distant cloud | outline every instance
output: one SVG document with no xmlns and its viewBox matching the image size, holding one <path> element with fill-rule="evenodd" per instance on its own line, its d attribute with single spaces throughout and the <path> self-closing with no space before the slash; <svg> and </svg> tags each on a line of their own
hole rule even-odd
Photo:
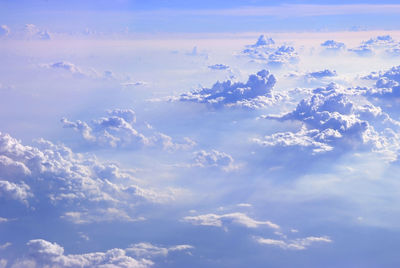
<svg viewBox="0 0 400 268">
<path fill-rule="evenodd" d="M 222 227 L 231 222 L 249 228 L 256 228 L 264 225 L 273 229 L 279 229 L 280 227 L 276 224 L 269 221 L 261 221 L 255 220 L 251 218 L 245 214 L 237 212 L 232 213 L 219 215 L 215 214 L 206 214 L 195 216 L 188 216 L 183 218 L 184 221 L 191 223 L 195 225 L 213 226 L 218 227 Z"/>
<path fill-rule="evenodd" d="M 138 148 L 146 146 L 158 146 L 166 150 L 175 150 L 192 148 L 195 144 L 195 142 L 186 137 L 182 143 L 177 143 L 169 136 L 163 133 L 152 131 L 151 136 L 146 136 L 137 130 L 135 125 L 136 121 L 136 117 L 135 112 L 131 109 L 114 109 L 108 111 L 108 116 L 97 119 L 91 121 L 90 126 L 88 123 L 78 120 L 74 122 L 65 118 L 61 119 L 64 128 L 71 128 L 78 132 L 87 144 L 100 147 L 121 148 Z"/>
<path fill-rule="evenodd" d="M 193 246 L 184 244 L 183 245 L 179 245 L 168 247 L 160 247 L 149 243 L 145 243 L 141 242 L 143 243 L 139 243 L 131 245 L 126 249 L 126 252 L 138 258 L 152 258 L 160 256 L 162 257 L 166 257 L 170 252 L 179 251 L 186 251 L 194 248 Z"/>
<path fill-rule="evenodd" d="M 382 52 L 388 54 L 386 55 L 395 56 L 400 56 L 400 43 L 395 41 L 390 35 L 385 35 L 383 36 L 377 36 L 376 38 L 372 38 L 366 41 L 363 41 L 359 46 L 355 48 L 349 49 L 350 52 L 353 52 L 360 56 L 371 56 L 375 54 L 376 53 Z"/>
<path fill-rule="evenodd" d="M 329 51 L 340 51 L 345 49 L 346 47 L 344 43 L 335 41 L 333 40 L 328 40 L 323 43 L 320 45 L 324 48 Z"/>
<path fill-rule="evenodd" d="M 318 237 L 310 236 L 310 237 L 294 239 L 292 240 L 281 240 L 271 239 L 267 238 L 255 237 L 255 240 L 260 244 L 268 245 L 278 247 L 285 250 L 304 250 L 311 246 L 312 244 L 319 243 L 330 243 L 333 241 L 328 237 L 324 236 L 322 237 Z"/>
<path fill-rule="evenodd" d="M 208 66 L 209 69 L 216 70 L 225 70 L 229 69 L 229 66 L 224 64 L 216 64 Z"/>
<path fill-rule="evenodd" d="M 274 68 L 279 68 L 289 64 L 293 64 L 297 63 L 299 59 L 297 53 L 293 47 L 284 45 L 280 46 L 277 46 L 272 38 L 267 38 L 262 34 L 254 45 L 248 45 L 247 48 L 242 51 L 243 55 L 250 57 L 251 59 L 263 62 L 266 62 L 269 67 Z"/>
<path fill-rule="evenodd" d="M 203 88 L 172 98 L 172 100 L 195 102 L 200 103 L 204 103 L 217 108 L 225 106 L 230 107 L 236 106 L 250 108 L 254 109 L 264 107 L 276 103 L 284 97 L 278 94 L 273 94 L 272 89 L 276 82 L 275 77 L 266 70 L 262 70 L 255 74 L 250 75 L 246 83 L 236 82 L 229 80 L 222 82 L 217 82 L 210 88 Z"/>
<path fill-rule="evenodd" d="M 287 147 L 296 146 L 306 148 L 310 148 L 314 154 L 324 152 L 330 151 L 334 148 L 349 149 L 368 147 L 374 150 L 384 150 L 389 148 L 383 144 L 388 144 L 391 137 L 386 135 L 389 127 L 397 129 L 400 123 L 392 119 L 378 107 L 368 103 L 361 105 L 351 99 L 352 95 L 358 93 L 350 90 L 341 90 L 339 86 L 333 83 L 325 88 L 318 88 L 314 90 L 311 97 L 301 100 L 295 110 L 282 116 L 266 116 L 267 119 L 274 119 L 282 121 L 291 120 L 298 121 L 303 124 L 301 130 L 294 132 L 275 133 L 262 139 L 254 139 L 255 142 L 265 146 L 280 146 Z M 379 133 L 377 129 L 387 129 Z"/>
<path fill-rule="evenodd" d="M 24 28 L 24 31 L 26 38 L 30 39 L 43 40 L 49 40 L 51 39 L 51 35 L 50 34 L 47 30 L 43 30 L 39 29 L 36 25 L 32 24 L 26 24 Z"/>
<path fill-rule="evenodd" d="M 234 165 L 234 159 L 229 155 L 223 152 L 215 151 L 217 150 L 212 150 L 208 152 L 207 151 L 201 150 L 202 151 L 195 152 L 194 155 L 194 164 L 195 166 L 206 167 L 217 167 L 222 169 L 226 171 L 230 171 L 238 167 Z"/>
</svg>

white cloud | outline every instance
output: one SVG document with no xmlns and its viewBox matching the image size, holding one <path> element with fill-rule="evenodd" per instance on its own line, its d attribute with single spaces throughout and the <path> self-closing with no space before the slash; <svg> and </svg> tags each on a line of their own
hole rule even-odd
<svg viewBox="0 0 400 268">
<path fill-rule="evenodd" d="M 38 140 L 38 147 L 25 146 L 9 135 L 0 133 L 0 155 L 11 159 L 10 165 L 4 165 L 2 170 L 10 168 L 6 173 L 11 175 L 12 181 L 1 181 L 1 194 L 6 197 L 16 199 L 23 202 L 28 202 L 36 207 L 50 204 L 57 209 L 58 213 L 66 219 L 79 223 L 103 220 L 107 221 L 118 220 L 127 221 L 136 220 L 133 204 L 158 203 L 166 202 L 173 199 L 175 193 L 172 189 L 164 192 L 141 188 L 137 185 L 136 180 L 129 171 L 120 169 L 116 164 L 108 163 L 102 163 L 91 157 L 73 153 L 69 148 L 62 145 L 55 145 L 48 141 Z M 13 162 L 23 163 L 29 172 L 25 173 L 15 169 Z M 35 199 L 29 200 L 30 195 L 35 195 Z"/>
<path fill-rule="evenodd" d="M 274 96 L 272 89 L 276 82 L 275 77 L 266 70 L 262 70 L 255 74 L 250 75 L 248 80 L 246 83 L 238 82 L 234 82 L 230 80 L 215 83 L 211 88 L 203 88 L 186 93 L 172 99 L 172 100 L 187 101 L 201 103 L 205 103 L 214 107 L 218 107 L 225 106 L 229 107 L 234 106 L 242 106 L 250 108 L 256 108 L 266 106 L 281 100 L 283 97 L 278 94 Z"/>
<path fill-rule="evenodd" d="M 333 40 L 327 40 L 321 44 L 322 47 L 329 51 L 339 51 L 344 50 L 346 46 L 345 45 L 344 43 L 335 41 Z"/>
<path fill-rule="evenodd" d="M 245 214 L 238 212 L 233 213 L 219 215 L 215 214 L 206 214 L 195 216 L 187 216 L 182 219 L 185 221 L 196 225 L 213 226 L 218 227 L 222 227 L 232 222 L 233 223 L 244 226 L 248 228 L 257 228 L 264 225 L 273 229 L 279 229 L 280 227 L 276 224 L 269 221 L 258 221 L 251 218 Z"/>
<path fill-rule="evenodd" d="M 7 181 L 0 180 L 0 197 L 3 197 L 7 199 L 12 199 L 17 200 L 23 203 L 28 204 L 28 203 L 27 199 L 33 196 L 30 192 L 30 187 L 22 181 L 20 184 L 17 184 Z"/>
<path fill-rule="evenodd" d="M 311 148 L 313 153 L 326 152 L 334 148 L 349 149 L 355 149 L 365 147 L 374 150 L 385 150 L 384 145 L 388 143 L 388 128 L 398 129 L 399 123 L 392 119 L 378 107 L 375 106 L 365 100 L 361 102 L 353 100 L 358 91 L 350 90 L 343 90 L 337 85 L 332 83 L 326 87 L 314 89 L 311 97 L 301 100 L 295 110 L 282 116 L 266 116 L 267 119 L 275 119 L 283 121 L 289 120 L 302 122 L 302 128 L 296 132 L 275 133 L 262 139 L 254 139 L 255 142 L 265 146 L 294 146 L 307 147 Z"/>
<path fill-rule="evenodd" d="M 377 36 L 376 38 L 372 38 L 366 41 L 363 41 L 359 46 L 355 48 L 349 49 L 350 52 L 353 52 L 360 56 L 369 56 L 373 55 L 377 53 L 383 52 L 389 55 L 394 56 L 399 56 L 400 54 L 400 43 L 395 41 L 390 35 L 384 35 L 382 36 Z"/>
<path fill-rule="evenodd" d="M 34 239 L 36 240 L 31 240 L 26 244 L 29 248 L 30 258 L 27 259 L 35 265 L 32 267 L 115 267 L 138 268 L 143 268 L 152 266 L 154 264 L 151 260 L 143 259 L 137 260 L 127 255 L 125 250 L 116 248 L 104 252 L 100 252 L 81 254 L 73 254 L 65 255 L 63 247 L 62 247 L 56 243 L 52 243 L 42 239 Z"/>
<path fill-rule="evenodd" d="M 194 153 L 194 158 L 195 166 L 206 167 L 217 167 L 222 169 L 226 171 L 230 171 L 238 167 L 234 165 L 234 159 L 228 154 L 214 150 L 209 151 L 209 152 L 202 150 Z"/>
<path fill-rule="evenodd" d="M 25 35 L 28 39 L 45 40 L 49 40 L 51 39 L 51 35 L 50 34 L 47 30 L 43 30 L 39 29 L 36 25 L 32 24 L 26 24 L 24 28 L 24 31 Z"/>
<path fill-rule="evenodd" d="M 322 237 L 318 237 L 310 236 L 310 237 L 294 239 L 292 240 L 281 240 L 271 239 L 267 238 L 255 237 L 255 239 L 258 243 L 278 247 L 285 250 L 304 250 L 311 246 L 312 244 L 317 243 L 330 243 L 333 241 L 328 237 L 324 236 Z"/>
<path fill-rule="evenodd" d="M 242 53 L 247 56 L 254 60 L 262 62 L 266 62 L 268 66 L 273 68 L 276 67 L 282 67 L 286 65 L 293 64 L 297 63 L 299 59 L 297 53 L 293 47 L 284 45 L 280 46 L 275 45 L 275 42 L 270 38 L 266 39 L 262 34 L 254 45 L 248 45 L 246 49 L 244 49 Z"/>
<path fill-rule="evenodd" d="M 158 146 L 166 150 L 172 151 L 181 149 L 184 150 L 192 148 L 196 143 L 189 138 L 185 137 L 182 143 L 177 143 L 169 136 L 163 133 L 153 131 L 152 136 L 146 136 L 137 130 L 135 125 L 136 121 L 136 117 L 135 112 L 131 109 L 115 109 L 107 111 L 108 115 L 107 117 L 103 117 L 91 121 L 90 127 L 88 123 L 79 120 L 72 122 L 65 118 L 61 119 L 64 128 L 71 128 L 80 134 L 83 139 L 87 144 L 97 146 L 115 148 L 138 148 L 146 146 Z"/>
<path fill-rule="evenodd" d="M 144 243 L 140 243 L 134 244 L 130 246 L 126 249 L 126 252 L 138 258 L 152 258 L 160 256 L 162 257 L 166 257 L 170 252 L 177 251 L 184 251 L 189 250 L 194 248 L 193 246 L 189 245 L 180 245 L 168 247 L 161 247 L 150 244 L 152 243 L 148 243 L 142 242 Z"/>
<path fill-rule="evenodd" d="M 230 68 L 228 65 L 222 64 L 216 64 L 208 66 L 209 69 L 216 70 L 226 70 Z"/>
</svg>

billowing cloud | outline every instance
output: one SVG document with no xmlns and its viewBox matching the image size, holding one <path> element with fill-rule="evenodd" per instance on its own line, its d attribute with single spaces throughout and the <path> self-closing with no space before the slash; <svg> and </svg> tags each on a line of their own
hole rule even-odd
<svg viewBox="0 0 400 268">
<path fill-rule="evenodd" d="M 229 66 L 224 64 L 216 64 L 208 66 L 209 69 L 216 70 L 225 70 L 229 69 Z"/>
<path fill-rule="evenodd" d="M 276 82 L 276 78 L 266 70 L 262 70 L 255 74 L 250 75 L 246 83 L 236 82 L 229 80 L 222 82 L 217 82 L 210 88 L 204 88 L 183 94 L 172 100 L 187 101 L 201 103 L 205 103 L 214 107 L 220 107 L 224 106 L 229 107 L 235 106 L 253 108 L 253 109 L 268 106 L 284 98 L 282 95 L 274 94 L 272 90 Z"/>
<path fill-rule="evenodd" d="M 65 118 L 61 119 L 64 128 L 71 128 L 78 132 L 87 144 L 103 147 L 120 148 L 138 148 L 146 146 L 159 146 L 164 149 L 169 150 L 188 149 L 194 146 L 195 142 L 186 137 L 182 143 L 177 143 L 173 141 L 171 137 L 163 133 L 153 131 L 152 136 L 146 136 L 137 130 L 135 125 L 136 121 L 136 117 L 135 112 L 131 109 L 115 109 L 107 111 L 108 116 L 93 120 L 89 124 L 85 122 L 78 120 L 74 122 Z"/>
<path fill-rule="evenodd" d="M 6 181 L 0 176 L 0 188 L 1 196 L 18 200 L 39 208 L 44 205 L 50 205 L 58 208 L 59 216 L 77 223 L 84 223 L 94 221 L 110 221 L 115 220 L 130 221 L 135 220 L 132 204 L 137 203 L 156 202 L 156 203 L 168 201 L 173 197 L 172 193 L 163 193 L 139 187 L 131 172 L 122 170 L 114 163 L 102 163 L 91 157 L 73 153 L 69 148 L 62 145 L 56 145 L 48 141 L 38 140 L 38 147 L 25 146 L 7 134 L 0 133 L 0 156 L 7 157 L 8 161 L 3 163 L 2 171 L 6 170 L 5 174 L 12 175 L 6 178 L 12 181 Z M 24 169 L 15 169 L 16 163 L 24 164 Z M 29 200 L 32 195 L 36 198 Z M 4 204 L 12 205 L 8 201 Z"/>
<path fill-rule="evenodd" d="M 234 159 L 229 154 L 215 150 L 208 151 L 200 150 L 202 151 L 195 152 L 194 155 L 194 166 L 205 167 L 217 167 L 222 169 L 226 171 L 229 171 L 234 169 L 238 167 L 234 165 Z"/>
<path fill-rule="evenodd" d="M 280 240 L 267 238 L 255 237 L 256 242 L 260 244 L 273 246 L 278 247 L 285 250 L 304 250 L 311 246 L 312 244 L 319 243 L 331 243 L 332 241 L 330 238 L 325 236 L 321 237 L 309 236 L 311 237 L 301 238 L 290 240 L 284 239 L 286 240 Z"/>
<path fill-rule="evenodd" d="M 344 50 L 346 46 L 345 45 L 344 43 L 335 41 L 333 40 L 327 40 L 321 44 L 322 47 L 328 51 L 332 51 L 335 52 Z"/>
<path fill-rule="evenodd" d="M 270 221 L 259 221 L 251 218 L 245 214 L 238 212 L 223 214 L 222 215 L 214 214 L 206 214 L 195 216 L 187 216 L 182 219 L 185 221 L 197 225 L 212 226 L 219 227 L 223 227 L 230 223 L 232 223 L 243 226 L 249 228 L 257 228 L 263 225 L 273 229 L 280 229 L 279 225 L 275 224 Z"/>
<path fill-rule="evenodd" d="M 166 257 L 170 252 L 179 251 L 186 251 L 194 248 L 193 246 L 184 244 L 183 245 L 179 245 L 168 247 L 162 247 L 154 245 L 150 243 L 143 242 L 141 243 L 133 244 L 126 249 L 126 252 L 138 258 L 152 258 L 161 256 L 162 257 Z"/>
<path fill-rule="evenodd" d="M 270 119 L 298 121 L 302 123 L 302 128 L 297 132 L 292 132 L 278 133 L 268 136 L 263 139 L 255 139 L 254 141 L 265 146 L 281 146 L 286 147 L 291 146 L 310 147 L 313 153 L 317 153 L 329 151 L 334 148 L 349 149 L 354 149 L 366 146 L 375 150 L 384 150 L 389 141 L 392 137 L 386 136 L 389 126 L 397 130 L 399 123 L 391 118 L 379 108 L 364 100 L 364 104 L 355 101 L 354 91 L 342 89 L 336 84 L 332 83 L 326 87 L 314 89 L 311 97 L 301 100 L 295 110 L 282 116 L 265 116 Z M 378 132 L 379 128 L 383 131 Z"/>
<path fill-rule="evenodd" d="M 262 34 L 254 45 L 248 45 L 246 49 L 244 49 L 242 53 L 247 56 L 254 60 L 262 62 L 266 62 L 268 66 L 274 68 L 278 67 L 278 68 L 282 67 L 286 65 L 297 63 L 299 59 L 298 55 L 294 48 L 294 47 L 285 45 L 277 46 L 272 38 L 267 38 Z"/>
<path fill-rule="evenodd" d="M 384 35 L 382 36 L 377 36 L 376 38 L 372 38 L 366 41 L 363 41 L 359 46 L 355 48 L 349 49 L 350 52 L 353 52 L 360 56 L 369 56 L 373 55 L 378 52 L 382 52 L 387 54 L 391 56 L 399 56 L 400 54 L 400 43 L 395 41 L 390 35 Z"/>
</svg>

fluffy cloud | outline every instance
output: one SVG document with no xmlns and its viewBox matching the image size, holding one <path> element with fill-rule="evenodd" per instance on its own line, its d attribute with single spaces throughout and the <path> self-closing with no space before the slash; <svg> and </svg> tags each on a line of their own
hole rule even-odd
<svg viewBox="0 0 400 268">
<path fill-rule="evenodd" d="M 229 66 L 224 64 L 216 64 L 208 66 L 209 69 L 216 70 L 225 70 L 229 69 Z"/>
<path fill-rule="evenodd" d="M 326 87 L 313 90 L 311 97 L 301 100 L 296 109 L 289 113 L 282 116 L 266 116 L 267 119 L 276 119 L 282 121 L 288 120 L 301 122 L 303 126 L 298 132 L 290 132 L 278 133 L 268 136 L 263 139 L 255 139 L 256 142 L 265 146 L 281 146 L 285 147 L 294 146 L 306 147 L 311 148 L 313 153 L 317 153 L 329 151 L 335 148 L 348 149 L 360 148 L 364 146 L 377 150 L 384 150 L 385 145 L 390 143 L 387 134 L 389 126 L 397 129 L 399 123 L 391 118 L 379 108 L 364 100 L 364 103 L 355 101 L 354 90 L 341 89 L 338 85 L 332 83 Z M 378 133 L 379 129 L 384 129 Z"/>
<path fill-rule="evenodd" d="M 290 240 L 281 240 L 271 239 L 267 238 L 255 237 L 255 240 L 260 244 L 275 246 L 285 250 L 304 250 L 311 246 L 312 244 L 317 243 L 330 243 L 333 241 L 328 237 L 325 236 L 321 237 L 317 237 L 311 236 L 309 237 Z"/>
<path fill-rule="evenodd" d="M 400 55 L 400 43 L 395 41 L 390 35 L 385 35 L 383 36 L 377 36 L 376 38 L 372 38 L 366 41 L 363 41 L 359 46 L 355 48 L 349 49 L 350 52 L 353 52 L 361 56 L 370 56 L 376 53 L 377 52 L 383 52 L 387 54 L 392 56 L 396 55 Z"/>
<path fill-rule="evenodd" d="M 214 150 L 209 151 L 209 152 L 202 150 L 201 151 L 195 152 L 194 155 L 194 162 L 195 162 L 194 166 L 205 167 L 217 167 L 222 169 L 226 171 L 229 171 L 236 168 L 234 164 L 234 159 L 228 154 Z"/>
<path fill-rule="evenodd" d="M 151 266 L 154 264 L 151 260 L 144 259 L 137 260 L 127 255 L 125 250 L 116 248 L 117 249 L 112 249 L 105 252 L 101 252 L 81 254 L 80 255 L 76 254 L 65 255 L 63 247 L 62 247 L 56 243 L 52 243 L 42 239 L 37 239 L 28 241 L 27 245 L 29 249 L 30 257 L 26 260 L 18 262 L 25 263 L 30 260 L 33 265 L 32 267 L 128 267 L 143 268 Z M 18 267 L 19 263 L 14 264 Z"/>
<path fill-rule="evenodd" d="M 238 82 L 233 82 L 230 80 L 215 83 L 211 88 L 204 88 L 183 94 L 173 100 L 197 102 L 200 103 L 204 103 L 216 107 L 220 107 L 224 106 L 228 107 L 237 106 L 251 108 L 258 108 L 270 105 L 284 98 L 282 95 L 277 94 L 273 94 L 272 89 L 276 82 L 275 77 L 266 70 L 262 70 L 255 74 L 250 75 L 246 83 Z"/>
<path fill-rule="evenodd" d="M 7 199 L 12 199 L 17 200 L 26 204 L 28 204 L 28 198 L 33 196 L 30 192 L 30 187 L 22 181 L 20 184 L 17 184 L 7 181 L 0 180 L 0 198 L 3 197 Z"/>
<path fill-rule="evenodd" d="M 78 223 L 102 220 L 135 220 L 132 216 L 132 205 L 149 202 L 163 202 L 173 199 L 173 193 L 163 193 L 141 188 L 135 183 L 136 179 L 132 176 L 131 172 L 122 170 L 115 164 L 109 163 L 102 163 L 91 157 L 73 153 L 69 148 L 62 145 L 56 145 L 48 141 L 38 140 L 38 147 L 25 146 L 7 134 L 0 133 L 0 156 L 7 157 L 8 161 L 3 163 L 2 172 L 13 176 L 6 177 L 8 181 L 1 175 L 0 191 L 2 196 L 26 202 L 38 208 L 49 205 L 55 206 L 62 217 Z M 24 168 L 14 168 L 22 164 Z M 12 205 L 7 202 L 3 205 Z M 34 199 L 28 199 L 33 195 Z"/>
<path fill-rule="evenodd" d="M 195 145 L 195 142 L 186 137 L 182 143 L 175 143 L 171 137 L 163 133 L 155 132 L 150 136 L 146 136 L 138 131 L 135 126 L 136 120 L 135 112 L 130 109 L 114 109 L 107 111 L 108 116 L 97 119 L 91 121 L 90 127 L 88 123 L 79 120 L 72 122 L 65 118 L 61 119 L 64 128 L 71 128 L 78 132 L 86 143 L 93 145 L 102 147 L 121 148 L 137 148 L 147 146 L 159 146 L 167 150 L 189 149 Z"/>
<path fill-rule="evenodd" d="M 325 42 L 320 45 L 328 51 L 332 51 L 335 52 L 339 51 L 344 50 L 346 46 L 345 45 L 344 43 L 339 42 L 332 40 L 326 40 Z"/>
<path fill-rule="evenodd" d="M 269 67 L 281 67 L 285 65 L 297 63 L 298 61 L 298 55 L 293 47 L 284 45 L 280 46 L 276 46 L 274 41 L 270 38 L 266 39 L 264 35 L 261 35 L 257 41 L 254 45 L 248 45 L 246 49 L 244 49 L 242 53 L 247 56 L 257 61 L 266 62 Z"/>
<path fill-rule="evenodd" d="M 33 268 L 40 267 L 113 267 L 140 268 L 152 267 L 155 263 L 151 260 L 154 258 L 165 258 L 170 252 L 181 251 L 186 251 L 194 248 L 189 245 L 180 245 L 168 247 L 160 247 L 147 243 L 140 243 L 132 245 L 125 249 L 116 248 L 108 250 L 104 252 L 97 252 L 81 254 L 65 254 L 63 247 L 56 243 L 54 243 L 41 239 L 33 239 L 26 244 L 28 248 L 28 256 L 17 260 L 11 267 L 29 267 Z M 4 259 L 4 261 L 7 265 L 8 260 Z"/>
<path fill-rule="evenodd" d="M 245 214 L 238 212 L 233 213 L 219 215 L 215 214 L 206 214 L 195 216 L 187 216 L 182 219 L 185 221 L 197 225 L 221 227 L 225 226 L 226 224 L 233 223 L 244 226 L 248 228 L 257 228 L 264 225 L 273 229 L 279 229 L 280 227 L 276 224 L 269 221 L 258 221 L 251 218 Z"/>
</svg>

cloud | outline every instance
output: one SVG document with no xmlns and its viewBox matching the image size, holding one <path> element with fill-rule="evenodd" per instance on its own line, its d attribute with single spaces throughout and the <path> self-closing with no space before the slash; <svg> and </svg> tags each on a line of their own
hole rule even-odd
<svg viewBox="0 0 400 268">
<path fill-rule="evenodd" d="M 350 52 L 353 52 L 360 56 L 370 56 L 380 52 L 386 53 L 387 55 L 394 56 L 399 56 L 400 54 L 400 43 L 395 41 L 390 35 L 385 35 L 381 36 L 377 36 L 376 38 L 372 38 L 366 41 L 363 41 L 359 46 L 355 48 L 349 49 Z"/>
<path fill-rule="evenodd" d="M 32 24 L 26 24 L 24 28 L 24 32 L 26 37 L 29 39 L 40 40 L 50 40 L 51 38 L 51 37 L 50 33 L 46 30 L 40 30 L 36 25 Z"/>
<path fill-rule="evenodd" d="M 328 51 L 339 51 L 344 50 L 346 46 L 345 45 L 344 43 L 335 41 L 333 40 L 326 40 L 325 42 L 320 45 Z"/>
<path fill-rule="evenodd" d="M 206 214 L 195 216 L 187 216 L 183 218 L 183 222 L 184 221 L 197 225 L 221 227 L 225 226 L 226 224 L 233 223 L 249 228 L 257 228 L 263 225 L 273 229 L 279 229 L 280 227 L 276 224 L 269 221 L 258 221 L 251 218 L 245 214 L 238 212 L 233 213 L 219 215 L 215 214 Z"/>
<path fill-rule="evenodd" d="M 7 181 L 0 180 L 0 198 L 3 197 L 7 199 L 14 199 L 26 204 L 28 203 L 27 199 L 33 196 L 28 185 L 23 182 L 19 184 L 17 184 Z"/>
<path fill-rule="evenodd" d="M 152 243 L 148 243 L 142 242 L 144 243 L 140 243 L 134 244 L 130 246 L 126 249 L 126 252 L 138 258 L 152 258 L 161 256 L 162 257 L 166 257 L 170 252 L 179 251 L 184 251 L 189 250 L 194 248 L 193 246 L 184 244 L 182 245 L 173 246 L 169 247 L 161 247 L 150 244 Z"/>
<path fill-rule="evenodd" d="M 1 195 L 27 203 L 39 209 L 43 206 L 53 207 L 62 218 L 78 223 L 85 223 L 95 221 L 130 221 L 135 220 L 135 210 L 131 205 L 136 204 L 157 203 L 163 203 L 173 199 L 175 193 L 167 191 L 165 193 L 139 187 L 130 171 L 120 169 L 116 164 L 99 162 L 93 157 L 73 153 L 69 148 L 62 145 L 56 145 L 43 139 L 38 141 L 38 147 L 25 146 L 7 134 L 0 133 L 0 156 L 6 156 L 9 160 L 2 168 L 6 174 L 10 174 L 9 181 L 1 180 Z M 15 162 L 22 163 L 29 172 L 22 172 L 15 168 Z M 12 206 L 9 202 L 3 202 L 3 205 Z M 32 195 L 36 198 L 29 199 Z"/>
<path fill-rule="evenodd" d="M 30 258 L 27 259 L 34 263 L 34 267 L 110 267 L 143 268 L 152 266 L 154 264 L 151 260 L 143 259 L 137 260 L 127 255 L 125 250 L 116 248 L 104 252 L 100 252 L 81 254 L 73 254 L 65 255 L 63 247 L 62 247 L 56 243 L 52 243 L 42 239 L 35 239 L 30 241 L 26 244 L 28 245 Z"/>
<path fill-rule="evenodd" d="M 216 64 L 208 66 L 209 69 L 216 70 L 226 70 L 230 68 L 228 65 L 222 64 Z"/>
<path fill-rule="evenodd" d="M 148 146 L 158 146 L 166 150 L 175 150 L 192 148 L 195 144 L 195 142 L 186 137 L 182 143 L 177 143 L 173 141 L 171 137 L 163 133 L 152 131 L 152 136 L 146 136 L 137 130 L 135 125 L 136 121 L 136 117 L 135 112 L 131 109 L 112 109 L 114 110 L 107 110 L 108 116 L 97 119 L 91 121 L 90 127 L 88 123 L 78 120 L 74 122 L 64 118 L 60 119 L 64 128 L 71 128 L 80 134 L 84 141 L 88 144 L 101 147 L 116 148 L 138 148 Z"/>
<path fill-rule="evenodd" d="M 389 126 L 397 130 L 399 123 L 391 118 L 379 108 L 364 100 L 364 104 L 360 104 L 353 99 L 356 91 L 341 89 L 337 84 L 331 83 L 327 87 L 314 89 L 311 97 L 302 100 L 293 111 L 282 116 L 266 116 L 267 119 L 275 119 L 281 121 L 297 121 L 302 123 L 301 129 L 296 132 L 289 132 L 277 133 L 267 136 L 263 139 L 253 139 L 257 143 L 266 146 L 281 146 L 286 147 L 297 146 L 305 148 L 309 147 L 314 154 L 324 152 L 330 151 L 334 148 L 347 150 L 361 148 L 370 148 L 373 150 L 384 150 L 386 145 L 390 139 L 387 135 Z M 384 131 L 378 132 L 379 129 Z"/>
<path fill-rule="evenodd" d="M 205 167 L 217 167 L 222 169 L 225 171 L 230 171 L 238 167 L 234 165 L 234 159 L 228 154 L 214 150 L 209 151 L 209 152 L 202 150 L 201 151 L 195 152 L 194 155 L 194 166 Z"/>
<path fill-rule="evenodd" d="M 297 63 L 299 59 L 297 53 L 293 47 L 284 45 L 280 46 L 276 46 L 274 41 L 270 38 L 266 38 L 262 34 L 254 45 L 248 45 L 247 48 L 242 51 L 243 55 L 246 55 L 254 60 L 262 62 L 266 62 L 269 67 L 274 68 L 278 68 L 282 67 L 286 65 Z"/>
<path fill-rule="evenodd" d="M 0 37 L 3 36 L 8 36 L 10 33 L 10 28 L 6 25 L 0 25 Z"/>
<path fill-rule="evenodd" d="M 222 106 L 230 107 L 237 106 L 255 109 L 267 106 L 277 102 L 284 97 L 278 94 L 273 94 L 272 90 L 276 82 L 276 78 L 266 70 L 262 70 L 255 74 L 250 75 L 246 83 L 236 82 L 229 80 L 222 82 L 217 82 L 210 88 L 203 88 L 187 93 L 171 99 L 180 101 L 191 102 L 204 103 L 214 107 L 224 107 Z"/>
<path fill-rule="evenodd" d="M 255 237 L 255 240 L 260 244 L 268 245 L 278 247 L 285 250 L 304 250 L 311 246 L 312 244 L 317 243 L 330 243 L 333 241 L 328 237 L 324 236 L 322 237 L 318 237 L 310 236 L 310 237 L 294 239 L 292 240 L 281 240 L 271 239 L 267 238 Z"/>
</svg>

